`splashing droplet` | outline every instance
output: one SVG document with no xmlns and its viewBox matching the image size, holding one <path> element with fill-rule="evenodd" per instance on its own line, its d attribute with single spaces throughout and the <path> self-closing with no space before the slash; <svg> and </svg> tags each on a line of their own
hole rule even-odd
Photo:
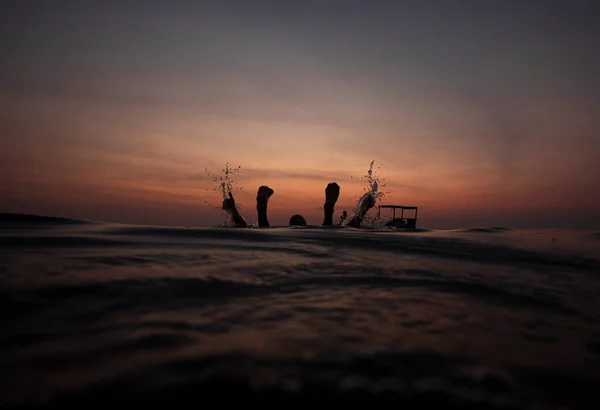
<svg viewBox="0 0 600 410">
<path fill-rule="evenodd" d="M 387 192 L 381 192 L 380 189 L 386 186 L 384 182 L 386 180 L 379 177 L 373 170 L 375 159 L 370 164 L 368 171 L 362 178 L 365 182 L 363 189 L 364 194 L 358 199 L 356 204 L 346 221 L 346 224 L 353 219 L 353 218 L 361 213 L 361 209 L 365 206 L 365 201 L 373 201 L 375 205 L 372 207 L 375 208 L 381 201 L 381 199 L 385 196 Z M 374 227 L 384 226 L 384 221 L 380 221 L 374 216 L 365 215 L 362 220 L 361 227 L 376 228 Z M 381 168 L 379 165 L 377 169 Z"/>
<path fill-rule="evenodd" d="M 229 198 L 229 194 L 237 193 L 242 191 L 242 188 L 237 188 L 237 182 L 234 177 L 242 171 L 242 166 L 233 167 L 226 161 L 225 168 L 221 169 L 221 175 L 214 175 L 208 168 L 204 168 L 207 175 L 212 177 L 213 186 L 212 190 L 220 193 L 221 199 L 218 205 L 211 204 L 207 201 L 204 202 L 211 208 L 224 212 L 225 219 L 222 225 L 217 225 L 217 227 L 230 227 L 234 225 L 231 213 L 223 209 L 222 202 L 223 201 Z M 236 209 L 240 215 L 242 214 L 240 205 L 236 202 Z M 210 191 L 209 187 L 206 191 Z"/>
</svg>

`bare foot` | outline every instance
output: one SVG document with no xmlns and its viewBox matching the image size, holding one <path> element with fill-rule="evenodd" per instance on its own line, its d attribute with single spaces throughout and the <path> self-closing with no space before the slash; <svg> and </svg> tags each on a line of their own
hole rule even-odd
<svg viewBox="0 0 600 410">
<path fill-rule="evenodd" d="M 270 197 L 275 192 L 267 186 L 260 186 L 258 190 L 256 199 L 257 203 L 258 221 L 259 227 L 269 227 L 270 225 L 267 218 L 267 209 L 268 201 Z"/>
<path fill-rule="evenodd" d="M 324 206 L 324 217 L 323 226 L 333 226 L 333 218 L 334 208 L 337 201 L 339 197 L 340 189 L 339 185 L 334 182 L 328 184 L 325 190 L 325 194 L 326 198 Z"/>
</svg>

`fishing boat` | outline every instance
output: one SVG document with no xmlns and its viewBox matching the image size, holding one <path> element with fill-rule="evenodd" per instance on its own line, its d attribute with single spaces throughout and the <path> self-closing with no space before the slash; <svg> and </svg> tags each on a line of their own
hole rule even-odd
<svg viewBox="0 0 600 410">
<path fill-rule="evenodd" d="M 381 219 L 381 209 L 392 209 L 392 220 L 386 223 L 386 226 L 401 228 L 412 229 L 416 229 L 418 209 L 418 207 L 414 206 L 392 205 L 378 205 L 377 219 Z M 404 214 L 405 211 L 414 211 L 414 217 L 405 217 Z M 396 211 L 398 208 L 400 211 L 400 215 L 397 219 L 396 215 Z"/>
</svg>

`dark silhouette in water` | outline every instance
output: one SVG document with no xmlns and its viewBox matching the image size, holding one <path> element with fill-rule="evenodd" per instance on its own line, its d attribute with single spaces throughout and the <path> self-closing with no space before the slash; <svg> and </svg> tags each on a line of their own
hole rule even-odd
<svg viewBox="0 0 600 410">
<path fill-rule="evenodd" d="M 324 205 L 324 218 L 322 226 L 333 226 L 333 219 L 334 207 L 339 197 L 340 189 L 339 185 L 334 182 L 328 184 L 325 190 L 325 195 L 326 197 Z M 298 214 L 294 214 L 289 221 L 289 226 L 306 226 L 307 224 L 305 218 Z"/>
<path fill-rule="evenodd" d="M 325 190 L 324 217 L 322 226 L 334 226 L 333 219 L 334 208 L 340 193 L 340 188 L 337 183 L 333 182 L 328 184 Z M 256 198 L 257 202 L 258 222 L 259 227 L 270 227 L 267 215 L 268 204 L 269 198 L 273 195 L 274 190 L 265 185 L 259 187 Z M 245 228 L 248 226 L 246 222 L 237 210 L 233 196 L 229 191 L 228 196 L 223 202 L 222 209 L 230 214 L 235 227 L 240 228 Z M 348 224 L 348 226 L 359 227 L 365 215 L 375 204 L 375 199 L 371 193 L 361 200 L 359 211 Z M 289 226 L 307 226 L 305 218 L 298 214 L 294 214 L 289 221 Z M 347 219 L 347 213 L 345 210 L 340 219 L 340 224 Z"/>
<path fill-rule="evenodd" d="M 223 204 L 221 208 L 230 214 L 235 227 L 240 228 L 247 228 L 247 223 L 239 213 L 236 208 L 235 201 L 231 192 L 229 192 L 229 198 L 224 199 Z"/>
<path fill-rule="evenodd" d="M 406 228 L 407 225 L 405 220 L 402 218 L 395 218 L 391 220 L 387 222 L 386 222 L 385 226 L 390 227 L 402 228 Z"/>
<path fill-rule="evenodd" d="M 334 182 L 328 184 L 325 190 L 326 199 L 324 205 L 324 215 L 323 226 L 333 226 L 333 219 L 334 207 L 339 197 L 340 189 L 339 185 Z"/>
<path fill-rule="evenodd" d="M 258 222 L 259 227 L 270 227 L 267 216 L 267 207 L 270 196 L 274 193 L 273 189 L 263 185 L 259 187 L 256 198 L 257 202 Z"/>
<path fill-rule="evenodd" d="M 357 213 L 351 220 L 347 225 L 351 227 L 360 228 L 363 219 L 366 214 L 375 204 L 375 199 L 372 193 L 368 193 L 362 200 L 360 204 L 359 209 Z"/>
<path fill-rule="evenodd" d="M 299 215 L 300 214 L 296 214 L 292 216 L 289 221 L 289 226 L 305 226 L 307 225 L 306 221 L 303 216 Z"/>
</svg>

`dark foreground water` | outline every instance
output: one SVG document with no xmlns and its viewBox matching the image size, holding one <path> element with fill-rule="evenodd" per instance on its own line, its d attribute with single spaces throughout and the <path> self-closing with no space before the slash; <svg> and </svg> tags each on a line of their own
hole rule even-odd
<svg viewBox="0 0 600 410">
<path fill-rule="evenodd" d="M 75 223 L 24 218 L 1 223 L 0 241 L 0 405 L 65 405 L 74 403 L 87 407 L 124 404 L 189 405 L 256 404 L 261 402 L 280 405 L 391 404 L 400 408 L 518 408 L 597 408 L 600 404 L 600 233 L 584 231 L 517 231 L 504 229 L 404 232 L 288 227 L 264 229 L 174 228 Z"/>
</svg>

